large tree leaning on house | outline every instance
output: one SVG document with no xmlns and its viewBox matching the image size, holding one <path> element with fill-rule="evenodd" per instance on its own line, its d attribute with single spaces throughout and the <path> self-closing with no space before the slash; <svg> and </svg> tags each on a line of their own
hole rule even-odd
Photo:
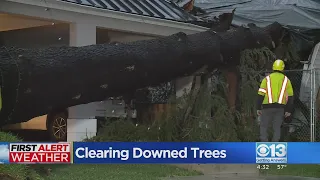
<svg viewBox="0 0 320 180">
<path fill-rule="evenodd" d="M 22 49 L 11 47 L 0 47 L 0 67 L 2 87 L 3 106 L 0 124 L 22 122 L 34 117 L 48 113 L 53 108 L 63 108 L 86 103 L 103 100 L 107 97 L 120 96 L 136 89 L 159 84 L 185 75 L 189 75 L 206 65 L 210 71 L 215 68 L 224 68 L 238 65 L 241 51 L 245 49 L 265 46 L 270 47 L 273 39 L 282 27 L 278 22 L 262 29 L 256 27 L 252 28 L 241 27 L 225 32 L 208 31 L 190 35 L 179 33 L 163 38 L 126 43 L 110 44 L 103 44 L 80 47 L 56 47 L 33 49 Z"/>
</svg>

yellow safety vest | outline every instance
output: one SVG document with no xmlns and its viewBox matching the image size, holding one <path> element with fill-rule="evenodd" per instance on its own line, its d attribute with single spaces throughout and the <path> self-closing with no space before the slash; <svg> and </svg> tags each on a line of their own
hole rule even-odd
<svg viewBox="0 0 320 180">
<path fill-rule="evenodd" d="M 286 104 L 287 102 L 287 97 L 289 96 L 293 96 L 293 90 L 291 82 L 284 74 L 278 72 L 274 72 L 264 78 L 261 83 L 259 90 L 258 89 L 258 94 L 264 96 L 263 104 L 271 104 L 275 103 L 282 104 Z"/>
</svg>

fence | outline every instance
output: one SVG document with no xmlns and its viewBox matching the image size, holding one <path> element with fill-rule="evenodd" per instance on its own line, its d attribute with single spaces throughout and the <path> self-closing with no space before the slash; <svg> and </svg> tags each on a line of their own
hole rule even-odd
<svg viewBox="0 0 320 180">
<path fill-rule="evenodd" d="M 316 69 L 310 70 L 288 70 L 284 72 L 286 76 L 290 79 L 294 90 L 294 110 L 291 117 L 286 119 L 283 125 L 283 135 L 285 141 L 309 141 L 313 142 L 316 141 L 320 141 L 320 123 L 318 119 L 320 114 L 319 110 L 320 102 L 320 93 L 319 89 L 320 83 L 320 70 Z M 256 96 L 257 90 L 258 85 L 265 76 L 271 72 L 258 71 L 260 72 L 255 71 L 251 72 L 241 72 L 240 98 L 242 98 L 242 105 L 254 103 L 254 97 Z M 246 98 L 250 102 L 244 102 Z M 242 107 L 243 111 L 247 107 Z"/>
<path fill-rule="evenodd" d="M 307 78 L 303 79 L 303 83 L 304 82 L 310 81 L 311 86 L 311 90 L 310 94 L 311 98 L 310 103 L 310 127 L 311 137 L 311 141 L 320 141 L 320 116 L 320 91 L 319 86 L 320 88 L 320 69 L 313 69 L 311 70 L 310 71 L 310 75 L 309 79 Z"/>
</svg>

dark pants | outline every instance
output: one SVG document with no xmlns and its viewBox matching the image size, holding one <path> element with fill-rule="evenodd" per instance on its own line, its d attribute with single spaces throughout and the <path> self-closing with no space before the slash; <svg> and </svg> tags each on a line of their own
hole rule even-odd
<svg viewBox="0 0 320 180">
<path fill-rule="evenodd" d="M 272 123 L 273 125 L 273 137 L 272 141 L 275 142 L 279 142 L 281 135 L 281 126 L 283 122 L 284 118 L 284 109 L 282 108 L 268 108 L 262 110 L 262 114 L 260 118 L 260 141 L 263 142 L 268 142 L 268 132 L 269 124 Z"/>
</svg>

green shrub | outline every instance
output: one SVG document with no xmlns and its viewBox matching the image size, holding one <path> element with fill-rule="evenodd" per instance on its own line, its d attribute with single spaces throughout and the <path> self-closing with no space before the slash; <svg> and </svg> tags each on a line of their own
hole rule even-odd
<svg viewBox="0 0 320 180">
<path fill-rule="evenodd" d="M 185 119 L 186 110 L 190 105 L 191 98 L 189 96 L 185 96 L 176 100 L 175 103 L 177 108 L 172 108 L 167 112 L 162 114 L 161 118 L 157 119 L 151 124 L 134 124 L 131 122 L 123 119 L 117 120 L 119 121 L 108 122 L 103 126 L 96 136 L 86 141 L 115 141 L 128 142 L 151 141 L 173 142 L 194 141 L 240 141 L 237 137 L 236 128 L 234 121 L 234 113 L 229 110 L 227 103 L 225 99 L 215 95 L 210 95 L 210 94 L 207 88 L 203 87 L 198 94 L 194 103 L 193 109 L 189 116 Z M 210 117 L 211 108 L 215 109 L 215 113 L 213 118 Z M 211 96 L 213 98 L 207 98 Z"/>
<path fill-rule="evenodd" d="M 212 96 L 209 92 L 207 88 L 203 87 L 198 94 L 195 101 L 192 112 L 189 117 L 185 118 L 186 110 L 190 105 L 191 98 L 189 96 L 185 96 L 176 100 L 175 103 L 177 108 L 172 108 L 167 112 L 162 114 L 162 117 L 156 120 L 151 124 L 133 124 L 132 122 L 121 119 L 121 120 L 106 123 L 94 138 L 87 140 L 90 141 L 115 141 L 128 142 L 151 141 L 164 141 L 168 142 L 197 141 L 240 141 L 237 137 L 236 128 L 234 121 L 234 113 L 229 110 L 226 100 L 217 95 Z M 210 116 L 211 108 L 214 108 L 216 113 L 212 119 Z M 212 98 L 207 98 L 211 96 Z"/>
<path fill-rule="evenodd" d="M 3 142 L 20 142 L 23 141 L 16 136 L 8 132 L 1 132 L 0 130 L 0 141 Z"/>
<path fill-rule="evenodd" d="M 34 180 L 41 180 L 43 179 L 37 172 L 32 169 L 29 168 L 29 166 L 21 164 L 12 164 L 8 165 L 0 165 L 0 179 L 3 180 L 27 180 L 25 179 Z M 0 130 L 0 142 L 22 142 L 20 141 L 22 140 L 15 136 L 10 133 L 6 132 L 1 132 Z"/>
<path fill-rule="evenodd" d="M 26 179 L 26 178 L 28 175 L 28 169 L 26 165 L 18 164 L 10 165 L 12 164 L 8 165 L 1 165 L 0 168 L 0 179 L 1 177 L 1 176 L 9 178 L 10 177 L 13 179 L 22 180 Z M 21 140 L 15 136 L 10 133 L 4 132 L 0 132 L 0 142 L 20 142 Z"/>
<path fill-rule="evenodd" d="M 116 121 L 109 123 L 104 124 L 103 126 L 96 136 L 90 139 L 86 140 L 87 141 L 99 142 L 100 141 L 116 141 L 127 142 L 142 141 L 155 140 L 152 138 L 156 136 L 153 135 L 152 137 L 151 133 L 149 134 L 148 127 L 144 125 L 139 125 L 137 126 L 131 122 L 121 119 Z"/>
</svg>

